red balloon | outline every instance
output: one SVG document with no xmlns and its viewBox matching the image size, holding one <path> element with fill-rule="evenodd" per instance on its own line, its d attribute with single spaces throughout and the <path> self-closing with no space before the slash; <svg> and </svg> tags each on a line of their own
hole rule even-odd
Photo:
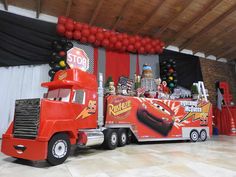
<svg viewBox="0 0 236 177">
<path fill-rule="evenodd" d="M 141 43 L 139 42 L 135 42 L 135 48 L 138 49 L 141 47 Z"/>
<path fill-rule="evenodd" d="M 107 38 L 111 37 L 110 36 L 110 32 L 109 31 L 105 31 L 104 33 L 104 37 Z"/>
<path fill-rule="evenodd" d="M 128 49 L 127 47 L 128 51 L 134 51 L 134 46 L 130 44 L 129 46 L 128 44 Z"/>
<path fill-rule="evenodd" d="M 58 34 L 63 35 L 64 35 L 65 31 L 65 26 L 61 24 L 57 24 L 57 25 L 56 29 Z"/>
<path fill-rule="evenodd" d="M 140 41 L 141 39 L 142 38 L 138 35 L 135 35 L 134 37 L 136 41 Z"/>
<path fill-rule="evenodd" d="M 82 32 L 82 36 L 87 37 L 88 37 L 90 33 L 89 29 L 84 29 L 83 27 L 81 34 Z"/>
<path fill-rule="evenodd" d="M 122 41 L 124 46 L 128 46 L 129 44 L 129 40 L 127 39 L 125 39 Z"/>
<path fill-rule="evenodd" d="M 89 29 L 89 25 L 87 24 L 82 24 L 82 29 Z"/>
<path fill-rule="evenodd" d="M 116 31 L 112 30 L 110 32 L 111 36 L 112 36 L 116 35 Z"/>
<path fill-rule="evenodd" d="M 58 24 L 65 24 L 67 20 L 68 19 L 64 16 L 59 16 L 58 19 Z"/>
<path fill-rule="evenodd" d="M 74 24 L 74 23 L 73 19 L 69 18 L 67 18 L 66 21 L 66 23 L 70 23 Z"/>
<path fill-rule="evenodd" d="M 148 37 L 143 38 L 147 41 L 145 42 L 150 42 L 152 40 Z"/>
<path fill-rule="evenodd" d="M 100 46 L 101 44 L 102 43 L 98 40 L 96 40 L 94 44 L 96 46 Z"/>
<path fill-rule="evenodd" d="M 149 42 L 145 47 L 148 52 L 149 52 L 152 46 L 151 46 Z"/>
<path fill-rule="evenodd" d="M 103 28 L 98 27 L 97 32 L 103 32 L 104 31 Z"/>
<path fill-rule="evenodd" d="M 157 44 L 157 41 L 155 40 L 151 40 L 151 44 L 154 48 Z"/>
<path fill-rule="evenodd" d="M 138 51 L 138 52 L 142 54 L 145 53 L 145 48 L 144 47 L 140 47 Z"/>
<path fill-rule="evenodd" d="M 115 47 L 116 49 L 120 49 L 122 47 L 122 43 L 119 41 L 115 43 Z"/>
<path fill-rule="evenodd" d="M 142 40 L 141 38 L 141 43 L 143 46 L 146 45 L 147 41 L 143 38 Z"/>
<path fill-rule="evenodd" d="M 160 48 L 159 54 L 160 53 L 162 53 L 163 52 L 163 48 Z"/>
<path fill-rule="evenodd" d="M 99 40 L 103 40 L 104 38 L 104 36 L 102 32 L 98 32 L 96 35 L 96 39 Z"/>
<path fill-rule="evenodd" d="M 81 37 L 81 32 L 79 31 L 74 31 L 73 36 L 73 37 L 75 40 L 79 40 Z"/>
<path fill-rule="evenodd" d="M 104 47 L 108 47 L 109 45 L 109 40 L 108 39 L 104 39 L 102 42 L 102 44 Z"/>
<path fill-rule="evenodd" d="M 80 41 L 83 43 L 87 43 L 87 38 L 86 37 L 82 37 Z"/>
<path fill-rule="evenodd" d="M 70 31 L 66 31 L 65 34 L 66 38 L 71 39 L 72 39 L 73 35 L 74 34 Z"/>
<path fill-rule="evenodd" d="M 111 35 L 110 42 L 115 43 L 117 40 L 117 38 L 114 34 L 112 37 Z"/>
<path fill-rule="evenodd" d="M 131 44 L 135 44 L 135 38 L 133 36 L 129 38 L 130 45 Z"/>
<path fill-rule="evenodd" d="M 153 48 L 151 48 L 150 51 L 151 54 L 154 54 L 155 53 L 155 49 Z"/>
<path fill-rule="evenodd" d="M 74 29 L 74 24 L 70 22 L 71 23 L 66 23 L 65 27 L 67 31 L 73 31 Z"/>
<path fill-rule="evenodd" d="M 159 53 L 160 53 L 161 49 L 160 45 L 157 45 L 155 48 L 156 52 Z"/>
<path fill-rule="evenodd" d="M 75 30 L 81 31 L 82 29 L 82 24 L 77 22 L 74 26 L 75 26 Z"/>
<path fill-rule="evenodd" d="M 156 40 L 154 41 L 156 41 L 156 45 L 160 45 L 160 40 L 158 39 Z"/>
<path fill-rule="evenodd" d="M 163 41 L 161 41 L 160 44 L 161 47 L 163 48 L 165 45 Z"/>
<path fill-rule="evenodd" d="M 128 38 L 128 35 L 125 33 L 123 33 L 122 37 L 124 38 L 122 39 Z"/>
<path fill-rule="evenodd" d="M 110 49 L 114 49 L 114 44 L 110 43 L 109 44 L 108 48 Z"/>
<path fill-rule="evenodd" d="M 92 34 L 96 34 L 98 29 L 96 28 L 98 27 L 94 27 L 94 26 L 90 28 L 91 35 Z"/>
<path fill-rule="evenodd" d="M 59 54 L 59 56 L 63 57 L 67 54 L 63 51 L 60 51 Z"/>
<path fill-rule="evenodd" d="M 93 43 L 94 43 L 96 39 L 94 35 L 90 35 L 88 38 L 88 42 Z"/>
<path fill-rule="evenodd" d="M 121 52 L 125 52 L 127 48 L 124 46 L 122 46 L 120 50 Z"/>
<path fill-rule="evenodd" d="M 123 37 L 121 33 L 117 34 L 117 39 L 120 41 L 124 40 L 123 39 Z"/>
</svg>

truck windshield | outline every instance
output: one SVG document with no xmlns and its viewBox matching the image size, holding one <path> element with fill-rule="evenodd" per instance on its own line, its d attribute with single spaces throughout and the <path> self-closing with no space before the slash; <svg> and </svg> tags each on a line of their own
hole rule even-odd
<svg viewBox="0 0 236 177">
<path fill-rule="evenodd" d="M 46 93 L 45 98 L 52 100 L 58 101 L 69 102 L 70 97 L 70 93 L 71 89 L 55 89 L 53 90 L 49 90 L 47 94 Z"/>
</svg>

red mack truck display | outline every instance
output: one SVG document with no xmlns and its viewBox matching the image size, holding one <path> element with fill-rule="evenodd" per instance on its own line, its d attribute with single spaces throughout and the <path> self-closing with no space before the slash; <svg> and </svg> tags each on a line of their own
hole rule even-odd
<svg viewBox="0 0 236 177">
<path fill-rule="evenodd" d="M 113 150 L 118 146 L 124 146 L 130 142 L 131 137 L 139 142 L 150 141 L 183 140 L 190 140 L 194 142 L 199 140 L 204 141 L 212 135 L 212 104 L 206 101 L 176 100 L 166 100 L 117 95 L 104 96 L 103 89 L 103 78 L 101 73 L 97 82 L 96 76 L 79 69 L 70 69 L 57 72 L 52 82 L 42 83 L 42 87 L 49 88 L 43 99 L 26 99 L 16 100 L 14 119 L 5 133 L 2 138 L 2 152 L 7 155 L 17 158 L 37 161 L 46 159 L 50 164 L 55 165 L 63 163 L 69 155 L 71 146 L 77 144 L 81 146 L 88 146 L 101 145 L 107 149 Z"/>
</svg>

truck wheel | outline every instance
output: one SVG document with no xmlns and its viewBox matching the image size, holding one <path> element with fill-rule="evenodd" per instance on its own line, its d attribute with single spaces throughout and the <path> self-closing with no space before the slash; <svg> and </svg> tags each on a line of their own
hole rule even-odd
<svg viewBox="0 0 236 177">
<path fill-rule="evenodd" d="M 201 141 L 205 141 L 207 138 L 207 133 L 205 129 L 204 129 L 200 131 L 200 137 Z"/>
<path fill-rule="evenodd" d="M 112 150 L 116 148 L 118 144 L 118 135 L 116 130 L 112 129 L 106 129 L 104 132 L 104 141 L 103 145 L 105 149 L 107 149 Z"/>
<path fill-rule="evenodd" d="M 190 139 L 192 142 L 196 142 L 199 138 L 199 134 L 197 130 L 192 130 L 190 133 Z"/>
<path fill-rule="evenodd" d="M 69 138 L 67 134 L 63 133 L 59 133 L 59 134 L 54 135 L 50 140 L 48 144 L 48 150 L 47 161 L 52 165 L 57 165 L 61 164 L 66 160 L 70 153 L 71 146 Z"/>
<path fill-rule="evenodd" d="M 118 130 L 118 146 L 121 147 L 126 145 L 127 143 L 127 133 L 125 129 L 122 128 Z"/>
</svg>

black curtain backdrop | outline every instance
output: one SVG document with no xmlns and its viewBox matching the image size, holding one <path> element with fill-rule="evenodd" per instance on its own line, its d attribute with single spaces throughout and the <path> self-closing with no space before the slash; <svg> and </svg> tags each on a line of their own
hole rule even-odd
<svg viewBox="0 0 236 177">
<path fill-rule="evenodd" d="M 184 87 L 188 89 L 191 89 L 191 87 L 194 82 L 203 81 L 200 63 L 199 59 L 200 58 L 195 56 L 181 53 L 173 51 L 167 50 L 163 50 L 165 51 L 161 54 L 160 55 L 160 63 L 163 61 L 167 61 L 171 59 L 175 60 L 176 62 L 177 81 L 177 85 Z"/>
<path fill-rule="evenodd" d="M 27 65 L 44 64 L 49 62 L 50 60 L 51 46 L 51 42 L 57 38 L 56 33 L 56 24 L 46 22 L 17 15 L 2 11 L 0 11 L 0 66 L 10 66 Z"/>
</svg>

